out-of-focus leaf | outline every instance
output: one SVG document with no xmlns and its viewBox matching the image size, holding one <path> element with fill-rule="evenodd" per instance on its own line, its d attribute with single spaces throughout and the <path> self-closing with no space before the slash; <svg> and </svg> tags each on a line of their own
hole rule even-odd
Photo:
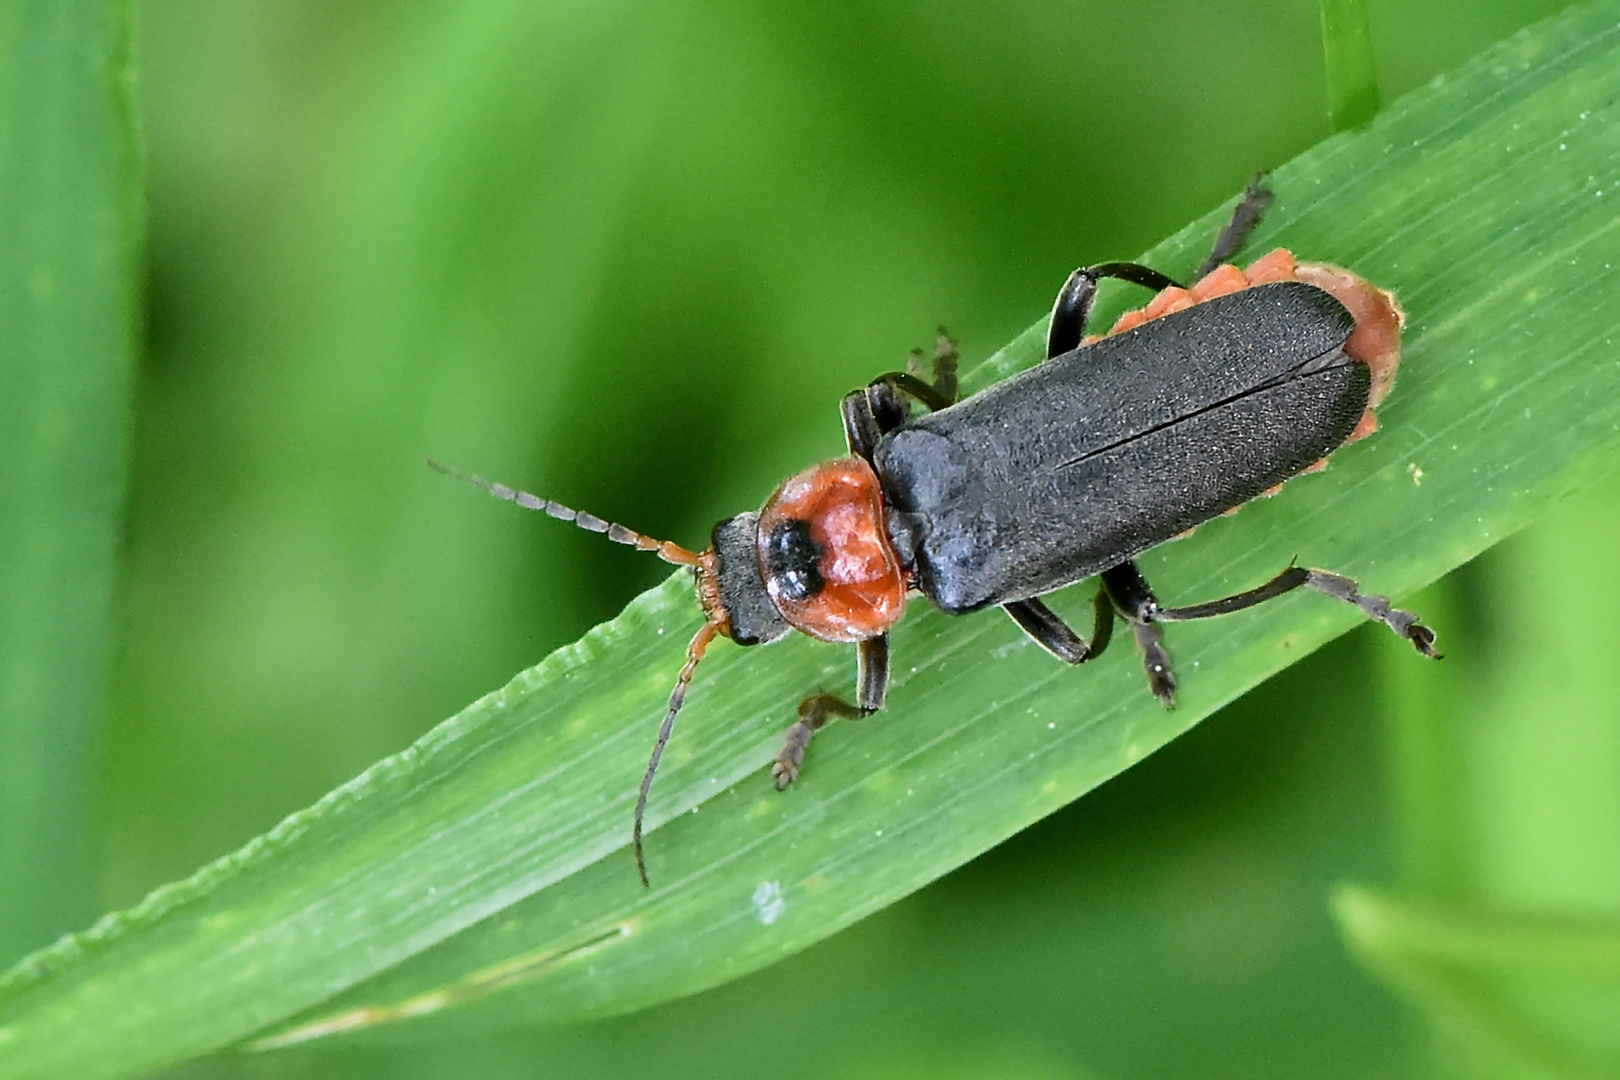
<svg viewBox="0 0 1620 1080">
<path fill-rule="evenodd" d="M 1320 0 L 1320 4 L 1330 119 L 1335 131 L 1349 130 L 1372 119 L 1377 112 L 1380 100 L 1371 43 L 1370 25 L 1365 0 Z"/>
<path fill-rule="evenodd" d="M 1620 922 L 1612 918 L 1524 914 L 1471 909 L 1443 902 L 1403 899 L 1364 888 L 1346 886 L 1335 896 L 1335 912 L 1353 950 L 1368 967 L 1382 976 L 1428 1014 L 1451 1039 L 1454 1052 L 1463 1052 L 1487 1073 L 1501 1072 L 1580 1077 L 1611 1076 L 1620 1040 L 1614 1020 L 1620 997 Z"/>
<path fill-rule="evenodd" d="M 129 11 L 121 0 L 60 4 L 45 0 L 20 0 L 0 7 L 0 883 L 0 957 L 13 958 L 59 934 L 90 911 L 87 829 L 92 740 L 104 699 L 125 472 L 129 398 L 136 338 L 140 181 L 129 89 Z"/>
</svg>

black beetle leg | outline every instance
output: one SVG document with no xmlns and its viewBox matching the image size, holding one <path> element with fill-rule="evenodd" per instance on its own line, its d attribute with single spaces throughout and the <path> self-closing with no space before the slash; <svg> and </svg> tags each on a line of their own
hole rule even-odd
<svg viewBox="0 0 1620 1080">
<path fill-rule="evenodd" d="M 846 395 L 841 402 L 841 413 L 847 443 L 852 454 L 869 461 L 879 439 L 905 422 L 909 414 L 901 387 L 895 380 L 910 380 L 923 387 L 928 385 L 906 373 L 893 373 Z"/>
<path fill-rule="evenodd" d="M 851 453 L 869 461 L 873 450 L 881 436 L 903 424 L 908 417 L 907 396 L 921 402 L 931 410 L 942 409 L 954 403 L 958 392 L 957 364 L 958 356 L 955 343 L 941 326 L 939 332 L 933 364 L 933 382 L 929 383 L 918 371 L 892 372 L 880 376 L 864 388 L 847 394 L 840 405 L 847 443 Z M 909 366 L 921 369 L 921 350 L 912 353 Z"/>
<path fill-rule="evenodd" d="M 1259 172 L 1250 180 L 1229 222 L 1219 235 L 1210 254 L 1192 276 L 1195 283 L 1239 251 L 1273 199 L 1273 193 L 1263 186 L 1265 172 Z"/>
<path fill-rule="evenodd" d="M 1155 617 L 1160 621 L 1185 621 L 1225 615 L 1248 608 L 1285 594 L 1307 583 L 1312 571 L 1291 564 L 1287 569 L 1257 588 L 1205 603 L 1176 608 L 1160 608 Z"/>
<path fill-rule="evenodd" d="M 1181 621 L 1218 616 L 1245 609 L 1282 595 L 1302 586 L 1354 605 L 1370 618 L 1384 624 L 1426 656 L 1438 658 L 1439 654 L 1434 650 L 1435 636 L 1432 630 L 1422 625 L 1417 614 L 1392 607 L 1388 598 L 1380 595 L 1361 595 L 1355 581 L 1342 575 L 1292 565 L 1271 580 L 1252 590 L 1202 604 L 1178 608 L 1161 608 L 1154 617 L 1161 621 Z"/>
<path fill-rule="evenodd" d="M 1095 299 L 1098 282 L 1104 278 L 1114 278 L 1146 287 L 1156 292 L 1179 285 L 1173 279 L 1148 267 L 1128 262 L 1110 262 L 1077 269 L 1072 273 L 1058 293 L 1050 319 L 1047 346 L 1047 357 L 1051 358 L 1076 348 L 1081 344 Z"/>
<path fill-rule="evenodd" d="M 1099 589 L 1094 602 L 1094 620 L 1093 635 L 1089 645 L 1039 599 L 1035 598 L 1003 604 L 1003 610 L 1037 643 L 1058 658 L 1070 664 L 1077 665 L 1101 655 L 1109 643 L 1116 612 L 1104 589 Z"/>
<path fill-rule="evenodd" d="M 820 693 L 805 699 L 799 707 L 799 720 L 788 729 L 781 749 L 772 768 L 772 774 L 779 790 L 784 789 L 796 779 L 803 767 L 804 755 L 815 733 L 833 718 L 860 719 L 878 711 L 884 703 L 889 679 L 889 656 L 887 633 L 858 642 L 857 704 L 852 705 L 834 694 Z"/>
<path fill-rule="evenodd" d="M 886 632 L 875 637 L 863 640 L 857 644 L 857 701 L 859 707 L 866 715 L 883 708 L 889 683 L 889 638 Z"/>
<path fill-rule="evenodd" d="M 846 440 L 850 453 L 869 462 L 873 451 L 884 430 L 874 409 L 867 388 L 848 393 L 841 401 L 841 414 Z"/>
<path fill-rule="evenodd" d="M 1139 647 L 1151 690 L 1166 708 L 1173 707 L 1177 684 L 1168 654 L 1163 644 L 1162 633 L 1154 623 L 1161 611 L 1157 600 L 1134 562 L 1128 561 L 1103 572 L 1101 576 L 1104 589 L 1118 611 L 1131 627 Z"/>
<path fill-rule="evenodd" d="M 1057 295 L 1049 324 L 1047 357 L 1051 358 L 1078 347 L 1082 342 L 1095 298 L 1098 282 L 1103 278 L 1115 278 L 1143 286 L 1157 292 L 1170 287 L 1180 287 L 1176 281 L 1150 268 L 1135 263 L 1114 262 L 1079 268 L 1071 274 Z M 1229 222 L 1219 235 L 1210 254 L 1194 273 L 1192 280 L 1196 282 L 1240 250 L 1274 196 L 1263 185 L 1264 173 L 1257 173 L 1248 185 Z"/>
</svg>

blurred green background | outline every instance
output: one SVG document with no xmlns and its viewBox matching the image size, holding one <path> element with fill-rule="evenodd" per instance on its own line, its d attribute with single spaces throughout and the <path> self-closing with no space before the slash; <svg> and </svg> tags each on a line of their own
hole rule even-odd
<svg viewBox="0 0 1620 1080">
<path fill-rule="evenodd" d="M 663 564 L 486 500 L 422 467 L 428 454 L 687 544 L 838 443 L 838 395 L 897 363 L 945 321 L 972 364 L 1037 319 L 1073 265 L 1134 254 L 1329 134 L 1317 7 L 1307 1 L 774 4 L 535 0 L 144 1 L 137 6 L 138 96 L 149 167 L 147 347 L 139 372 L 111 702 L 96 739 L 92 893 L 61 899 L 52 933 L 71 929 L 243 843 L 607 616 L 667 574 Z M 895 907 L 781 965 L 687 1001 L 576 1029 L 497 1034 L 454 1045 L 381 1044 L 217 1059 L 176 1070 L 183 1077 L 1284 1077 L 1362 1077 L 1498 1069 L 1456 1024 L 1431 1027 L 1356 963 L 1335 928 L 1328 900 L 1336 882 L 1399 883 L 1445 901 L 1611 914 L 1620 908 L 1620 727 L 1615 724 L 1620 485 L 1592 490 L 1413 603 L 1446 632 L 1447 663 L 1432 672 L 1363 630 L 1308 659 L 1106 787 Z M 1371 2 L 1380 85 L 1386 102 L 1562 5 L 1559 0 Z"/>
</svg>

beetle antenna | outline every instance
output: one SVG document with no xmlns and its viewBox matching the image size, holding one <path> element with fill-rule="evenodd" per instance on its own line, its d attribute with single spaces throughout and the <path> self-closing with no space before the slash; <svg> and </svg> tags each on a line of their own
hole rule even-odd
<svg viewBox="0 0 1620 1080">
<path fill-rule="evenodd" d="M 476 474 L 468 474 L 428 458 L 427 466 L 442 474 L 479 487 L 496 497 L 527 509 L 540 511 L 555 519 L 572 523 L 584 530 L 605 535 L 612 541 L 644 551 L 655 553 L 666 562 L 683 566 L 697 566 L 700 562 L 700 555 L 669 541 L 661 541 L 584 512 L 578 511 L 553 501 L 488 480 Z"/>
<path fill-rule="evenodd" d="M 650 889 L 650 883 L 646 868 L 642 839 L 644 814 L 654 776 L 672 732 L 677 713 L 681 708 L 696 667 L 702 658 L 708 646 L 723 624 L 722 620 L 710 618 L 697 633 L 689 644 L 686 663 L 681 670 L 669 701 L 668 709 L 642 781 L 634 813 L 633 846 L 638 870 L 643 886 Z"/>
</svg>

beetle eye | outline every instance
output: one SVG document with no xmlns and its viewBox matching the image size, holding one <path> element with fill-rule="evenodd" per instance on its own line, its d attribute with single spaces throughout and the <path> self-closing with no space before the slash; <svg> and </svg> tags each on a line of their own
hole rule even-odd
<svg viewBox="0 0 1620 1080">
<path fill-rule="evenodd" d="M 788 519 L 770 529 L 764 548 L 766 578 L 774 581 L 781 596 L 792 601 L 806 600 L 821 593 L 825 587 L 825 580 L 818 566 L 823 554 L 812 537 L 809 522 L 801 519 Z"/>
</svg>

